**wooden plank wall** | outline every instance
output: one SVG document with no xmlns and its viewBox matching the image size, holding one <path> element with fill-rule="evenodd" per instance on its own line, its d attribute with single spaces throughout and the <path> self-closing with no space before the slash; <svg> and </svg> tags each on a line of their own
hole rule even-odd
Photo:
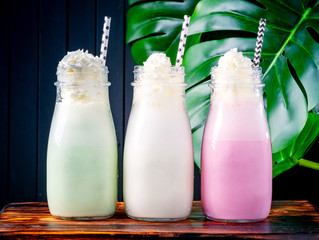
<svg viewBox="0 0 319 240">
<path fill-rule="evenodd" d="M 0 209 L 7 203 L 11 202 L 32 201 L 46 201 L 46 152 L 49 129 L 55 102 L 55 88 L 53 84 L 56 80 L 56 68 L 58 63 L 67 52 L 81 48 L 85 49 L 94 54 L 99 54 L 103 22 L 103 16 L 112 16 L 112 23 L 107 62 L 110 71 L 109 78 L 112 84 L 110 88 L 110 101 L 115 124 L 118 142 L 119 162 L 119 200 L 122 200 L 122 155 L 125 130 L 131 106 L 133 71 L 134 62 L 130 53 L 130 47 L 125 44 L 126 14 L 128 7 L 127 0 L 32 0 L 26 1 L 16 0 L 0 1 L 0 27 L 1 31 L 0 44 L 1 48 L 0 65 L 0 189 Z M 288 177 L 283 176 L 281 181 L 275 186 L 277 199 L 293 198 L 300 199 L 312 197 L 310 189 L 304 197 L 297 194 L 295 188 L 306 189 L 294 175 L 288 173 Z M 200 200 L 200 178 L 199 171 L 195 167 L 195 199 Z M 308 170 L 302 170 L 307 178 L 306 185 L 313 181 L 318 180 L 318 174 Z M 282 195 L 282 189 L 286 190 L 286 195 Z M 296 182 L 289 183 L 292 178 Z M 293 190 L 289 191 L 291 185 Z"/>
<path fill-rule="evenodd" d="M 16 0 L 1 1 L 0 15 L 1 19 L 1 46 L 3 47 L 0 60 L 1 79 L 0 98 L 1 115 L 0 120 L 0 208 L 8 202 L 27 201 L 46 201 L 46 153 L 49 130 L 55 102 L 55 94 L 56 90 L 53 84 L 56 80 L 56 68 L 58 63 L 68 51 L 84 48 L 94 55 L 99 53 L 104 16 L 112 16 L 112 24 L 108 55 L 109 79 L 112 84 L 110 88 L 110 101 L 117 134 L 119 155 L 119 178 L 122 179 L 122 154 L 124 134 L 124 84 L 125 74 L 132 75 L 132 71 L 126 73 L 125 66 L 129 65 L 132 70 L 134 64 L 132 59 L 127 63 L 123 60 L 130 48 L 125 48 L 125 25 L 126 1 L 122 0 L 32 0 L 28 1 Z M 120 184 L 119 192 L 123 192 Z M 129 99 L 127 104 L 131 104 Z M 130 106 L 126 112 L 128 114 Z M 130 98 L 132 93 L 128 94 Z"/>
</svg>

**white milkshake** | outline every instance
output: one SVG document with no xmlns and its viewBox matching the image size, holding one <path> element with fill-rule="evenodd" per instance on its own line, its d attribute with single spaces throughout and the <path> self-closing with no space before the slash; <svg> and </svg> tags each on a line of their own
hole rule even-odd
<svg viewBox="0 0 319 240">
<path fill-rule="evenodd" d="M 171 221 L 184 219 L 188 217 L 191 211 L 193 196 L 193 152 L 190 126 L 185 104 L 185 96 L 184 69 L 180 67 L 172 67 L 168 58 L 163 54 L 158 53 L 150 56 L 143 66 L 135 67 L 134 97 L 126 135 L 124 153 L 124 199 L 126 212 L 129 217 L 142 220 L 157 221 Z"/>
<path fill-rule="evenodd" d="M 117 153 L 116 138 L 111 111 L 110 111 L 108 91 L 107 70 L 102 64 L 101 59 L 80 50 L 73 52 L 69 52 L 59 64 L 57 73 L 58 77 L 57 85 L 57 101 L 52 121 L 48 145 L 47 162 L 47 194 L 50 213 L 58 218 L 75 219 L 93 219 L 111 217 L 115 212 L 117 196 Z"/>
</svg>

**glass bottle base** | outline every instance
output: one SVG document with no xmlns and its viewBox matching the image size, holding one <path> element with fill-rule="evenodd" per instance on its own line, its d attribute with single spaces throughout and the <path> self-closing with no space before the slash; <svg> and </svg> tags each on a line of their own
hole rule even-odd
<svg viewBox="0 0 319 240">
<path fill-rule="evenodd" d="M 206 215 L 206 218 L 213 221 L 222 222 L 238 223 L 250 223 L 263 221 L 266 218 L 254 219 L 220 219 L 208 217 Z"/>
<path fill-rule="evenodd" d="M 97 216 L 91 217 L 91 216 L 75 217 L 70 217 L 60 216 L 52 215 L 56 218 L 63 220 L 71 220 L 82 221 L 99 220 L 105 219 L 109 218 L 113 216 L 113 214 L 105 216 Z"/>
<path fill-rule="evenodd" d="M 184 220 L 188 217 L 174 218 L 154 218 L 140 217 L 136 217 L 128 215 L 129 218 L 136 220 L 142 221 L 157 222 L 174 222 Z"/>
</svg>

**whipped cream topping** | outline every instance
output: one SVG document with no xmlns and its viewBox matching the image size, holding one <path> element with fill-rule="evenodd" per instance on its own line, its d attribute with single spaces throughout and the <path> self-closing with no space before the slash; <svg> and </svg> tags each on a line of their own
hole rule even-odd
<svg viewBox="0 0 319 240">
<path fill-rule="evenodd" d="M 227 69 L 233 72 L 238 71 L 238 70 L 243 68 L 246 69 L 251 69 L 252 63 L 250 58 L 243 56 L 243 54 L 242 52 L 238 52 L 237 48 L 235 48 L 225 53 L 225 55 L 220 58 L 218 63 L 218 67 L 222 68 Z"/>
<path fill-rule="evenodd" d="M 144 62 L 143 66 L 135 66 L 134 71 L 134 81 L 131 85 L 140 87 L 134 89 L 134 93 L 133 104 L 143 99 L 145 103 L 146 102 L 158 108 L 162 107 L 166 104 L 168 108 L 172 103 L 172 101 L 181 103 L 182 105 L 184 99 L 182 93 L 186 84 L 184 82 L 184 67 L 176 67 L 171 65 L 170 58 L 163 53 L 154 53 Z M 172 98 L 177 98 L 173 100 Z"/>
<path fill-rule="evenodd" d="M 103 61 L 98 56 L 94 56 L 86 51 L 85 52 L 82 48 L 81 50 L 72 51 L 67 53 L 67 54 L 59 63 L 57 69 L 57 74 L 83 73 L 98 74 L 102 74 L 105 70 L 103 65 Z"/>
<path fill-rule="evenodd" d="M 222 86 L 219 91 L 215 91 L 215 96 L 220 96 L 227 99 L 232 99 L 240 97 L 247 98 L 255 98 L 256 94 L 254 90 L 256 86 L 261 83 L 261 68 L 254 67 L 252 61 L 247 57 L 243 56 L 243 53 L 237 51 L 237 47 L 227 52 L 219 59 L 218 66 L 212 68 L 212 87 Z"/>
<path fill-rule="evenodd" d="M 143 64 L 143 66 L 139 66 L 135 67 L 135 74 L 137 74 L 137 78 L 135 78 L 135 82 L 142 83 L 155 81 L 162 84 L 170 82 L 184 82 L 184 72 L 183 68 L 179 67 L 172 66 L 171 63 L 170 58 L 165 55 L 167 54 L 161 53 L 152 53 L 148 58 Z"/>
<path fill-rule="evenodd" d="M 153 80 L 162 82 L 167 81 L 168 81 L 170 77 L 171 67 L 171 63 L 169 58 L 163 53 L 152 53 L 148 58 L 143 64 L 143 73 L 141 74 L 141 78 L 139 79 L 141 82 Z"/>
<path fill-rule="evenodd" d="M 248 82 L 254 83 L 255 81 L 254 74 L 255 70 L 252 66 L 252 60 L 247 57 L 243 56 L 243 53 L 237 51 L 237 47 L 227 52 L 219 59 L 218 66 L 212 69 L 212 74 L 214 77 L 214 83 L 220 83 L 233 82 L 234 85 L 245 83 L 250 83 Z"/>
<path fill-rule="evenodd" d="M 96 57 L 86 51 L 80 50 L 68 52 L 66 56 L 59 62 L 57 69 L 58 81 L 54 84 L 59 88 L 61 88 L 60 95 L 64 102 L 81 104 L 85 104 L 98 101 L 104 101 L 105 89 L 100 86 L 109 86 L 110 84 L 107 80 L 107 68 L 103 64 L 102 60 L 98 57 Z"/>
<path fill-rule="evenodd" d="M 153 53 L 153 54 L 149 56 L 147 60 L 143 63 L 145 72 L 151 73 L 155 73 L 156 72 L 160 74 L 163 73 L 169 73 L 170 71 L 171 66 L 172 66 L 169 58 L 163 53 Z"/>
</svg>

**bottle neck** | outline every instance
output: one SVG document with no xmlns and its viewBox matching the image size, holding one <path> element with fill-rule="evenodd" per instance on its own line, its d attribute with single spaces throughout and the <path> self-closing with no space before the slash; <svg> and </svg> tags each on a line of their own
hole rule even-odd
<svg viewBox="0 0 319 240">
<path fill-rule="evenodd" d="M 163 105 L 170 105 L 179 104 L 185 102 L 185 88 L 186 84 L 184 81 L 184 67 L 174 67 L 176 66 L 161 69 L 153 68 L 142 66 L 135 66 L 134 71 L 134 82 L 131 84 L 134 88 L 133 104 L 142 103 L 148 104 Z"/>
<path fill-rule="evenodd" d="M 211 70 L 211 82 L 210 86 L 214 88 L 238 88 L 236 89 L 243 88 L 250 88 L 255 87 L 257 88 L 265 86 L 262 82 L 262 69 L 259 67 L 239 67 L 229 68 L 213 67 Z"/>
<path fill-rule="evenodd" d="M 161 68 L 161 69 L 142 66 L 135 66 L 134 69 L 134 82 L 131 84 L 134 86 L 142 86 L 146 85 L 159 83 L 163 85 L 174 86 L 184 86 L 186 85 L 184 79 L 185 74 L 184 71 L 184 67 L 176 67 L 174 66 L 166 68 Z"/>
<path fill-rule="evenodd" d="M 261 82 L 262 76 L 262 71 L 260 67 L 242 68 L 238 67 L 230 70 L 217 67 L 213 67 L 211 73 L 212 80 L 209 85 L 213 93 L 219 97 L 224 97 L 230 99 L 247 98 L 258 97 L 262 96 L 263 92 L 264 83 Z"/>
<path fill-rule="evenodd" d="M 57 88 L 57 102 L 62 102 L 76 104 L 84 104 L 96 102 L 104 102 L 109 103 L 108 88 L 111 84 L 108 82 L 108 78 L 107 72 L 103 72 L 98 74 L 93 72 L 93 73 L 75 73 L 65 73 L 57 75 L 57 82 L 54 83 Z"/>
<path fill-rule="evenodd" d="M 185 103 L 185 84 L 181 85 L 177 85 L 167 84 L 159 82 L 150 83 L 141 85 L 133 85 L 134 87 L 133 100 L 133 104 L 159 105 L 164 106 L 169 106 L 180 105 Z"/>
<path fill-rule="evenodd" d="M 79 72 L 75 71 L 71 72 L 66 72 L 58 71 L 57 74 L 57 82 L 55 82 L 55 86 L 60 87 L 80 87 L 84 88 L 88 86 L 91 87 L 97 87 L 110 86 L 111 84 L 108 80 L 108 71 L 107 66 L 99 71 L 85 72 Z"/>
</svg>

